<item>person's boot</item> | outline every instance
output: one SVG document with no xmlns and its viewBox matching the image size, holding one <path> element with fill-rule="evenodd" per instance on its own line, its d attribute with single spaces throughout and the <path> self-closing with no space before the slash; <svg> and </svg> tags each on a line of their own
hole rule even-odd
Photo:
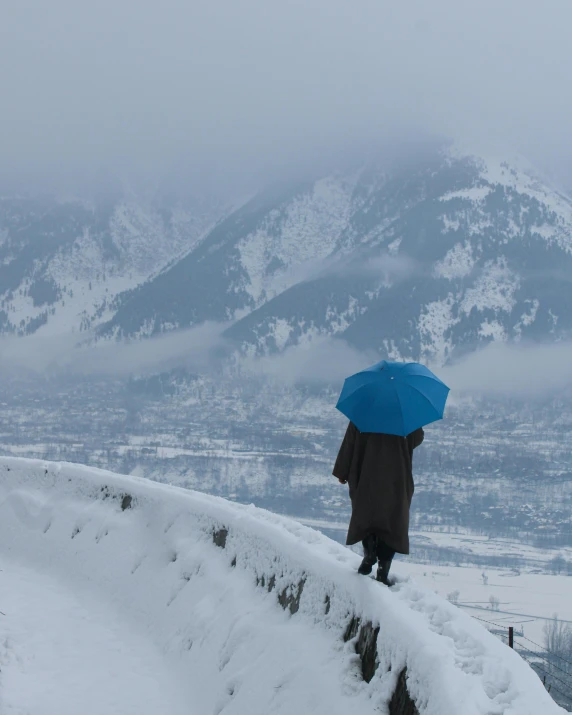
<svg viewBox="0 0 572 715">
<path fill-rule="evenodd" d="M 389 572 L 391 566 L 392 560 L 379 560 L 378 566 L 376 580 L 382 583 L 387 586 L 391 585 L 388 578 Z"/>
<path fill-rule="evenodd" d="M 377 560 L 377 555 L 376 551 L 377 545 L 377 539 L 375 535 L 370 535 L 363 540 L 364 557 L 360 566 L 358 569 L 358 573 L 362 575 L 369 575 L 372 571 L 373 567 Z"/>
</svg>

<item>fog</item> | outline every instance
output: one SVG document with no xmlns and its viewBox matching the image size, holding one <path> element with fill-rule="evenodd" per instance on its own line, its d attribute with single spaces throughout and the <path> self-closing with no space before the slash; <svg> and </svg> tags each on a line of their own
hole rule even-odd
<svg viewBox="0 0 572 715">
<path fill-rule="evenodd" d="M 227 324 L 205 323 L 200 326 L 141 341 L 117 341 L 89 342 L 84 338 L 81 343 L 73 334 L 48 337 L 34 335 L 22 338 L 3 337 L 0 341 L 0 371 L 8 378 L 15 374 L 46 375 L 55 377 L 82 376 L 103 376 L 123 378 L 133 375 L 149 375 L 181 367 L 192 372 L 207 373 L 223 364 L 228 355 L 229 348 L 222 336 Z"/>
<path fill-rule="evenodd" d="M 381 0 L 299 0 L 277 3 L 266 0 L 164 0 L 100 0 L 94 4 L 75 0 L 6 0 L 2 5 L 0 55 L 0 172 L 2 181 L 59 182 L 118 174 L 155 180 L 183 170 L 200 183 L 225 183 L 239 187 L 293 170 L 310 170 L 355 154 L 363 156 L 400 138 L 427 135 L 448 136 L 488 150 L 510 144 L 565 180 L 572 178 L 572 145 L 568 138 L 572 117 L 572 94 L 567 89 L 572 71 L 572 46 L 569 41 L 572 7 L 570 0 L 482 0 L 476 4 L 447 0 L 392 2 Z"/>
<path fill-rule="evenodd" d="M 342 340 L 329 337 L 318 337 L 309 344 L 292 346 L 280 354 L 252 359 L 246 359 L 243 363 L 243 367 L 247 373 L 269 377 L 289 385 L 313 383 L 324 385 L 341 385 L 346 377 L 365 368 L 379 360 L 375 353 L 362 353 Z"/>
<path fill-rule="evenodd" d="M 340 338 L 328 336 L 317 337 L 307 343 L 289 347 L 279 354 L 252 357 L 238 354 L 235 346 L 223 336 L 228 324 L 207 323 L 198 327 L 169 333 L 143 341 L 102 342 L 78 344 L 75 336 L 8 338 L 0 339 L 0 371 L 4 379 L 10 379 L 15 375 L 40 376 L 66 379 L 72 376 L 125 379 L 130 376 L 145 376 L 180 368 L 196 374 L 217 379 L 225 374 L 240 383 L 240 375 L 263 380 L 270 379 L 292 387 L 304 384 L 341 388 L 344 378 L 377 362 L 383 357 L 374 351 L 364 352 L 358 350 Z M 518 397 L 526 399 L 553 397 L 572 387 L 572 341 L 553 343 L 493 343 L 445 366 L 428 364 L 450 388 L 452 401 L 458 396 L 471 395 Z"/>
<path fill-rule="evenodd" d="M 572 387 L 572 342 L 561 342 L 553 344 L 521 344 L 493 343 L 483 349 L 473 353 L 457 363 L 440 371 L 441 376 L 454 392 L 465 392 L 494 394 L 502 396 L 541 397 L 555 395 L 562 391 Z"/>
<path fill-rule="evenodd" d="M 521 343 L 517 344 L 493 343 L 446 366 L 428 364 L 432 369 L 451 389 L 451 398 L 468 395 L 494 396 L 529 399 L 551 398 L 572 387 L 572 342 L 551 343 Z M 289 384 L 310 383 L 330 384 L 341 388 L 344 378 L 377 362 L 384 357 L 374 352 L 362 353 L 338 338 L 324 337 L 310 343 L 289 348 L 279 355 L 260 358 L 247 362 L 252 373 L 270 376 Z"/>
</svg>

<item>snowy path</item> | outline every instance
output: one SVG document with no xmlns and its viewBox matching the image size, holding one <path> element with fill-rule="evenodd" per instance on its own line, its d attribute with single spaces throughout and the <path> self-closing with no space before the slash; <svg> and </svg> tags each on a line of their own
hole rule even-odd
<svg viewBox="0 0 572 715">
<path fill-rule="evenodd" d="M 175 715 L 191 715 L 192 709 L 174 678 L 167 670 L 165 659 L 142 635 L 120 619 L 113 610 L 87 593 L 73 594 L 57 581 L 37 572 L 3 561 L 0 566 L 0 608 L 6 615 L 0 617 L 0 715 L 140 715 L 168 713 Z"/>
</svg>

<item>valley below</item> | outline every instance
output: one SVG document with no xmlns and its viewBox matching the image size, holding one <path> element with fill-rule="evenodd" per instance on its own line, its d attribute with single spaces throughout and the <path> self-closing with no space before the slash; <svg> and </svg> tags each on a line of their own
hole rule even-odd
<svg viewBox="0 0 572 715">
<path fill-rule="evenodd" d="M 154 377 L 121 381 L 96 379 L 5 383 L 0 407 L 1 447 L 5 455 L 82 463 L 217 495 L 242 503 L 250 503 L 312 523 L 342 542 L 349 514 L 348 492 L 330 474 L 347 422 L 334 409 L 336 395 L 333 388 L 308 385 L 289 386 L 272 380 L 198 377 L 178 372 Z M 569 430 L 572 423 L 572 405 L 561 398 L 528 403 L 490 398 L 466 399 L 453 400 L 443 421 L 427 427 L 425 442 L 414 454 L 415 493 L 412 511 L 412 530 L 427 537 L 413 537 L 413 555 L 416 560 L 461 565 L 512 567 L 538 567 L 551 573 L 572 573 L 572 480 Z M 550 558 L 541 558 L 538 564 L 525 551 L 527 547 L 548 550 Z M 502 540 L 520 543 L 521 551 L 501 548 Z M 475 539 L 470 543 L 462 538 L 466 533 Z M 458 536 L 444 541 L 442 534 Z"/>
</svg>

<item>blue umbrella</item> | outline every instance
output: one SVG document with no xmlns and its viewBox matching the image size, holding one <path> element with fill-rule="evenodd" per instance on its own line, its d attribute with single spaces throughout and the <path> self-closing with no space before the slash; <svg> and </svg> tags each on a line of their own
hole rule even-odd
<svg viewBox="0 0 572 715">
<path fill-rule="evenodd" d="M 336 408 L 352 421 L 361 432 L 373 432 L 405 436 L 419 428 L 432 422 L 442 419 L 449 388 L 426 367 L 417 363 L 391 362 L 385 360 L 346 379 Z"/>
</svg>

